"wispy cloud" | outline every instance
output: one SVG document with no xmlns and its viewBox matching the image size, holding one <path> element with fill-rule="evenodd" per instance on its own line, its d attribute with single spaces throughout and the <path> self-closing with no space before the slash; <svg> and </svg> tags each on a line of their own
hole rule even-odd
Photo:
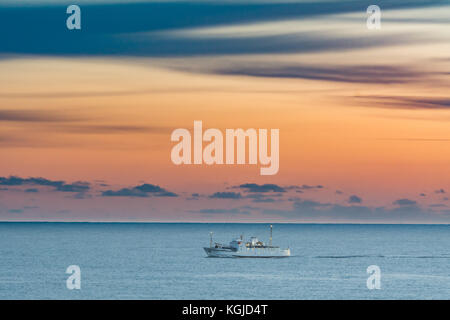
<svg viewBox="0 0 450 320">
<path fill-rule="evenodd" d="M 60 4 L 28 6 L 6 6 L 0 12 L 0 30 L 11 30 L 1 35 L 2 47 L 0 53 L 6 57 L 11 54 L 72 55 L 158 56 L 221 55 L 226 54 L 307 52 L 377 46 L 408 41 L 408 33 L 398 37 L 385 36 L 368 39 L 363 37 L 341 38 L 305 34 L 295 37 L 288 35 L 257 37 L 245 39 L 229 39 L 220 37 L 204 39 L 185 36 L 168 36 L 163 32 L 189 29 L 291 20 L 357 12 L 361 12 L 372 3 L 368 1 L 343 0 L 345 1 L 295 2 L 251 2 L 239 3 L 234 1 L 214 3 L 204 1 L 198 2 L 191 1 L 91 4 L 83 4 L 84 17 L 82 30 L 70 33 L 65 27 L 61 12 L 65 12 L 65 6 Z M 425 2 L 417 0 L 397 1 L 384 0 L 380 4 L 384 10 L 395 9 L 428 7 L 445 4 L 445 1 L 434 0 Z"/>
<path fill-rule="evenodd" d="M 284 62 L 279 65 L 247 65 L 223 66 L 211 71 L 218 74 L 235 75 L 240 75 L 256 77 L 283 78 L 304 79 L 338 82 L 376 84 L 407 83 L 422 81 L 434 75 L 430 72 L 420 71 L 408 66 L 376 65 L 336 65 L 320 66 L 295 64 L 287 65 Z"/>
<path fill-rule="evenodd" d="M 431 110 L 436 109 L 450 109 L 450 97 L 436 97 L 414 96 L 356 96 L 355 98 L 359 100 L 359 104 L 365 101 L 367 106 L 375 106 L 383 108 L 390 108 L 413 109 L 427 109 Z"/>
<path fill-rule="evenodd" d="M 67 112 L 56 111 L 44 110 L 0 110 L 0 121 L 19 122 L 71 122 L 85 120 L 85 118 L 79 116 L 71 115 L 67 114 Z"/>
<path fill-rule="evenodd" d="M 131 125 L 119 125 L 86 124 L 82 124 L 78 125 L 51 126 L 51 130 L 56 130 L 60 132 L 72 133 L 81 134 L 110 134 L 139 133 L 143 133 L 166 134 L 171 132 L 172 128 L 166 127 L 153 126 Z"/>
</svg>

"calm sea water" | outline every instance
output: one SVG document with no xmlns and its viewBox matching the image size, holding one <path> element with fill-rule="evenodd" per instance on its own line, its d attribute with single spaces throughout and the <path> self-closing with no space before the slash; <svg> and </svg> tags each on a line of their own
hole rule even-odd
<svg viewBox="0 0 450 320">
<path fill-rule="evenodd" d="M 209 245 L 209 231 L 214 231 L 214 241 L 227 242 L 243 233 L 246 237 L 254 235 L 264 240 L 268 240 L 268 224 L 222 224 L 94 223 L 0 223 L 0 299 L 7 299 L 450 299 L 450 225 L 328 225 L 274 224 L 274 244 L 290 247 L 294 256 L 283 259 L 231 259 L 207 258 L 202 248 Z M 81 290 L 67 290 L 65 269 L 70 265 L 78 265 L 81 269 Z M 378 265 L 381 270 L 381 290 L 368 290 L 366 284 L 367 276 L 366 270 L 369 265 Z"/>
</svg>

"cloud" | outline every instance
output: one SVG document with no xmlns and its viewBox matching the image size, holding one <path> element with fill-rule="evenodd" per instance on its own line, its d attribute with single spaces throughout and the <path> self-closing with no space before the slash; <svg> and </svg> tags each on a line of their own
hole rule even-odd
<svg viewBox="0 0 450 320">
<path fill-rule="evenodd" d="M 427 109 L 431 110 L 444 109 L 450 109 L 450 97 L 435 97 L 413 96 L 356 96 L 353 98 L 360 100 L 364 100 L 370 104 L 367 106 L 376 106 L 382 108 L 414 109 Z"/>
<path fill-rule="evenodd" d="M 279 201 L 283 201 L 284 193 L 250 193 L 245 196 L 245 198 L 250 199 L 252 199 L 252 202 L 259 203 L 269 203 Z"/>
<path fill-rule="evenodd" d="M 157 193 L 164 192 L 166 191 L 162 188 L 156 185 L 148 184 L 142 184 L 142 185 L 134 187 L 134 189 L 142 192 L 149 193 Z"/>
<path fill-rule="evenodd" d="M 271 196 L 266 194 L 256 193 L 254 194 L 250 194 L 245 197 L 248 198 L 252 199 L 252 202 L 257 203 L 271 203 L 277 201 Z"/>
<path fill-rule="evenodd" d="M 112 190 L 107 190 L 102 192 L 102 196 L 105 197 L 148 197 L 148 194 L 144 193 L 144 192 L 132 189 L 126 188 L 121 189 L 116 191 Z"/>
<path fill-rule="evenodd" d="M 36 188 L 30 188 L 23 190 L 27 193 L 36 193 L 40 191 Z"/>
<path fill-rule="evenodd" d="M 201 196 L 199 193 L 192 193 L 191 195 L 186 198 L 186 200 L 199 200 Z"/>
<path fill-rule="evenodd" d="M 90 190 L 90 185 L 88 182 L 84 182 L 80 181 L 72 183 L 67 183 L 61 180 L 51 180 L 40 177 L 23 178 L 15 176 L 11 176 L 9 177 L 0 177 L 0 185 L 9 186 L 24 186 L 28 185 L 45 186 L 53 187 L 54 191 L 65 192 L 86 192 Z M 27 192 L 33 192 L 32 190 Z"/>
<path fill-rule="evenodd" d="M 447 207 L 447 205 L 439 203 L 437 204 L 430 204 L 429 206 L 433 208 L 438 208 Z"/>
<path fill-rule="evenodd" d="M 435 191 L 435 193 L 440 194 L 445 194 L 446 193 L 444 189 L 441 188 L 441 189 Z"/>
<path fill-rule="evenodd" d="M 235 1 L 210 2 L 206 1 L 180 1 L 127 3 L 87 4 L 82 5 L 83 17 L 82 30 L 69 31 L 61 23 L 67 6 L 63 4 L 25 6 L 13 5 L 2 7 L 0 11 L 0 30 L 10 30 L 2 35 L 2 47 L 0 54 L 5 58 L 17 54 L 63 55 L 72 56 L 82 55 L 155 56 L 219 55 L 229 54 L 320 51 L 375 46 L 388 43 L 397 44 L 408 39 L 408 35 L 393 37 L 382 35 L 378 36 L 341 38 L 337 36 L 305 33 L 298 37 L 290 35 L 276 36 L 256 36 L 252 38 L 208 38 L 204 39 L 173 34 L 165 35 L 166 31 L 223 26 L 233 26 L 242 24 L 272 22 L 302 19 L 344 13 L 360 12 L 372 3 L 368 1 L 341 0 L 343 1 L 299 2 L 245 2 L 239 3 Z M 383 2 L 382 10 L 427 7 L 443 3 L 436 0 L 430 1 L 410 0 Z"/>
<path fill-rule="evenodd" d="M 25 211 L 22 209 L 11 209 L 7 211 L 10 213 L 22 213 Z"/>
<path fill-rule="evenodd" d="M 86 182 L 75 182 L 71 184 L 63 184 L 59 186 L 58 185 L 56 189 L 57 191 L 66 192 L 85 192 L 89 190 L 90 188 L 90 184 Z"/>
<path fill-rule="evenodd" d="M 253 202 L 274 202 L 266 198 L 273 197 L 281 197 L 285 193 L 289 192 L 290 190 L 294 190 L 298 193 L 302 193 L 307 190 L 319 190 L 325 188 L 321 185 L 309 185 L 305 184 L 301 185 L 282 186 L 274 184 L 263 184 L 247 183 L 232 187 L 242 189 L 244 192 L 253 193 L 245 196 L 247 198 L 259 199 Z"/>
<path fill-rule="evenodd" d="M 27 210 L 39 209 L 39 206 L 35 206 L 25 205 L 27 206 L 23 206 L 23 208 L 15 208 L 7 210 L 8 213 L 17 214 L 23 213 Z"/>
<path fill-rule="evenodd" d="M 73 116 L 73 115 L 70 116 L 65 113 L 64 114 L 57 111 L 35 110 L 4 110 L 0 110 L 0 121 L 21 122 L 70 122 L 83 120 L 82 118 Z"/>
<path fill-rule="evenodd" d="M 362 201 L 363 200 L 359 197 L 355 195 L 351 195 L 348 200 L 348 203 L 361 203 Z"/>
<path fill-rule="evenodd" d="M 243 190 L 244 194 L 239 193 L 241 192 L 217 192 L 209 196 L 209 198 L 214 199 L 231 199 L 235 200 L 248 199 L 255 203 L 272 203 L 282 201 L 284 194 L 286 194 L 291 190 L 296 190 L 296 192 L 302 193 L 302 190 L 319 190 L 325 188 L 321 185 L 309 185 L 305 184 L 301 185 L 293 185 L 284 187 L 276 184 L 263 184 L 249 183 L 246 183 L 235 186 L 230 187 L 233 189 L 238 189 Z M 192 197 L 188 199 L 195 199 L 198 197 Z"/>
<path fill-rule="evenodd" d="M 331 206 L 331 204 L 327 203 L 323 203 L 316 201 L 311 200 L 307 200 L 297 199 L 299 200 L 295 201 L 293 205 L 295 209 L 304 210 L 322 208 Z"/>
<path fill-rule="evenodd" d="M 43 178 L 37 177 L 39 178 L 23 178 L 15 176 L 12 176 L 8 177 L 0 177 L 0 185 L 15 186 L 17 186 L 31 184 L 48 186 L 52 186 L 56 187 L 61 185 L 64 184 L 64 181 L 54 181 Z"/>
<path fill-rule="evenodd" d="M 243 196 L 239 193 L 231 192 L 216 192 L 210 196 L 210 198 L 217 199 L 241 199 L 242 197 Z"/>
<path fill-rule="evenodd" d="M 405 66 L 361 65 L 351 65 L 347 66 L 337 65 L 320 66 L 295 64 L 291 65 L 277 65 L 267 66 L 267 63 L 263 65 L 246 66 L 238 65 L 234 67 L 223 68 L 214 70 L 215 74 L 240 75 L 256 77 L 281 78 L 290 78 L 339 82 L 362 83 L 380 83 L 384 84 L 399 83 L 407 83 L 420 80 L 429 75 L 428 73 L 417 71 Z"/>
<path fill-rule="evenodd" d="M 403 199 L 399 199 L 393 202 L 393 204 L 401 206 L 413 206 L 417 205 L 417 203 L 416 201 L 404 198 Z"/>
<path fill-rule="evenodd" d="M 286 192 L 286 190 L 282 187 L 275 184 L 266 184 L 260 185 L 253 183 L 247 183 L 245 184 L 241 184 L 241 185 L 237 187 L 246 190 L 244 191 L 257 193 L 276 192 Z"/>
<path fill-rule="evenodd" d="M 5 93 L 0 93 L 0 98 L 8 98 L 12 99 L 17 98 L 28 98 L 32 99 L 41 98 L 68 98 L 101 97 L 121 96 L 138 95 L 154 93 L 165 93 L 169 92 L 169 89 L 148 89 L 146 90 L 114 90 L 106 91 L 108 90 L 100 91 L 68 91 L 60 92 L 62 91 L 54 92 L 55 91 L 47 92 L 35 92 Z M 27 113 L 32 111 L 26 110 L 20 110 L 19 116 Z M 47 112 L 47 116 L 51 116 L 49 115 L 55 111 L 41 111 L 42 113 Z M 188 88 L 183 90 L 189 90 Z"/>
<path fill-rule="evenodd" d="M 177 194 L 173 192 L 166 191 L 164 192 L 163 192 L 155 194 L 155 196 L 160 197 L 178 197 L 178 195 Z"/>
<path fill-rule="evenodd" d="M 197 211 L 190 211 L 194 213 L 211 214 L 249 214 L 251 213 L 247 210 L 244 210 L 239 208 L 227 209 L 219 209 L 210 208 L 206 209 L 202 209 Z"/>
<path fill-rule="evenodd" d="M 262 198 L 258 199 L 253 199 L 252 202 L 257 203 L 272 203 L 276 201 L 275 199 L 271 198 Z"/>
<path fill-rule="evenodd" d="M 177 194 L 166 190 L 156 185 L 146 183 L 144 184 L 129 188 L 124 188 L 117 190 L 107 190 L 102 192 L 101 195 L 104 197 L 147 197 L 151 196 L 158 197 L 178 197 Z"/>
<path fill-rule="evenodd" d="M 275 184 L 264 184 L 247 183 L 232 187 L 230 188 L 239 189 L 246 193 L 242 197 L 241 193 L 231 192 L 218 192 L 209 197 L 212 198 L 235 199 L 251 199 L 255 203 L 269 203 L 277 201 L 276 198 L 282 197 L 282 196 L 288 189 Z"/>
<path fill-rule="evenodd" d="M 292 189 L 296 190 L 297 193 L 303 193 L 303 191 L 314 190 L 319 190 L 324 188 L 324 186 L 320 185 L 310 185 L 304 184 L 302 185 L 295 185 L 287 187 L 286 189 Z"/>
<path fill-rule="evenodd" d="M 113 134 L 136 133 L 157 133 L 159 134 L 168 133 L 173 129 L 166 127 L 150 126 L 128 125 L 97 125 L 88 124 L 84 125 L 75 125 L 53 126 L 50 128 L 54 131 L 56 130 L 69 133 L 84 134 Z"/>
<path fill-rule="evenodd" d="M 74 200 L 75 199 L 85 199 L 92 198 L 92 195 L 84 192 L 79 192 L 73 195 Z"/>
<path fill-rule="evenodd" d="M 316 186 L 308 185 L 304 185 L 306 184 L 303 185 L 298 187 L 298 188 L 303 190 L 316 189 L 321 189 L 324 187 L 321 185 L 314 185 Z"/>
<path fill-rule="evenodd" d="M 402 222 L 437 222 L 450 223 L 450 212 L 442 211 L 438 213 L 430 211 L 423 211 L 417 205 L 410 205 L 415 202 L 411 200 L 407 201 L 402 201 L 407 199 L 399 199 L 401 203 L 406 204 L 392 209 L 384 207 L 371 207 L 359 205 L 354 205 L 346 206 L 329 203 L 323 203 L 312 200 L 298 200 L 293 203 L 292 208 L 283 210 L 279 209 L 263 209 L 262 213 L 266 215 L 276 216 L 280 216 L 288 219 L 304 221 L 322 221 L 327 222 L 331 221 L 360 222 L 393 222 L 397 223 Z"/>
<path fill-rule="evenodd" d="M 110 124 L 106 125 L 102 124 L 72 124 L 69 122 L 76 122 L 89 119 L 74 115 L 69 115 L 67 111 L 63 113 L 59 113 L 58 111 L 36 110 L 0 110 L 0 122 L 22 122 L 28 125 L 31 123 L 46 123 L 45 129 L 51 130 L 52 132 L 57 131 L 80 134 L 105 134 L 116 133 L 120 134 L 129 132 L 134 133 L 168 133 L 173 129 L 168 127 L 152 126 L 126 125 L 116 125 Z M 10 140 L 10 137 L 5 136 L 0 140 Z"/>
</svg>

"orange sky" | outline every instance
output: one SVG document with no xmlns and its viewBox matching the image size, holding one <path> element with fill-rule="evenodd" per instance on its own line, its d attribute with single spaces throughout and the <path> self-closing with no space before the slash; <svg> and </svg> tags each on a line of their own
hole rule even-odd
<svg viewBox="0 0 450 320">
<path fill-rule="evenodd" d="M 0 116 L 1 176 L 38 177 L 54 180 L 93 182 L 101 179 L 112 189 L 131 187 L 147 182 L 180 194 L 198 193 L 206 195 L 243 183 L 274 184 L 282 186 L 303 185 L 323 185 L 325 190 L 300 197 L 328 203 L 345 203 L 345 198 L 336 197 L 336 190 L 361 197 L 365 206 L 392 207 L 395 200 L 405 198 L 414 200 L 425 206 L 439 202 L 444 210 L 448 210 L 444 194 L 438 198 L 436 190 L 450 191 L 450 109 L 448 105 L 449 71 L 448 54 L 450 50 L 448 36 L 435 24 L 425 25 L 425 31 L 440 30 L 441 38 L 436 37 L 432 44 L 395 45 L 335 52 L 220 56 L 197 58 L 150 58 L 74 57 L 24 56 L 0 60 Z M 259 166 L 175 166 L 170 160 L 170 133 L 177 128 L 192 129 L 194 120 L 202 120 L 204 128 L 253 128 L 280 129 L 280 170 L 276 176 L 259 176 Z M 333 67 L 334 71 L 369 64 L 374 67 L 365 76 L 354 72 L 355 80 L 335 80 L 336 73 L 319 74 L 319 78 L 263 75 L 253 76 L 254 70 L 270 73 L 274 61 L 281 65 Z M 148 207 L 141 199 L 108 199 L 96 196 L 104 189 L 98 187 L 91 198 L 75 201 L 49 194 L 48 198 L 75 212 L 79 206 L 84 213 L 97 207 L 103 218 L 109 214 L 120 217 L 112 208 Z M 176 218 L 190 217 L 189 212 L 175 214 L 192 204 L 187 199 L 158 199 L 151 203 L 156 213 L 145 216 L 146 208 L 138 219 L 164 219 L 166 210 Z M 0 197 L 5 211 L 24 206 L 30 199 L 24 194 L 7 195 L 5 190 Z M 241 26 L 242 32 L 287 32 L 296 25 L 262 25 Z M 381 32 L 391 33 L 418 29 L 415 25 L 385 24 Z M 234 30 L 212 29 L 186 31 L 193 34 L 226 34 Z M 207 196 L 194 208 L 211 207 Z M 219 65 L 234 71 L 224 75 L 215 69 Z M 302 21 L 304 30 L 316 26 L 313 21 Z M 391 66 L 393 71 L 374 71 L 378 67 Z M 433 198 L 421 199 L 419 193 L 433 194 Z M 352 27 L 344 25 L 345 34 L 353 34 Z M 218 207 L 234 207 L 236 202 L 227 202 Z M 370 81 L 370 72 L 383 81 Z M 286 208 L 291 205 L 287 202 L 275 206 Z M 49 204 L 42 194 L 42 207 Z M 403 70 L 407 69 L 409 73 L 397 75 Z M 370 36 L 363 28 L 360 33 Z"/>
</svg>

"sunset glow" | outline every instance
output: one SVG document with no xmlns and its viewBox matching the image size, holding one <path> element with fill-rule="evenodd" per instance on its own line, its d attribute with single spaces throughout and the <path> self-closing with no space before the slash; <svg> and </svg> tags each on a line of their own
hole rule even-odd
<svg viewBox="0 0 450 320">
<path fill-rule="evenodd" d="M 276 221 L 450 223 L 450 95 L 450 7 L 439 1 L 429 1 L 427 5 L 398 1 L 398 7 L 384 10 L 381 30 L 367 30 L 364 6 L 341 6 L 345 1 L 330 2 L 330 13 L 313 11 L 304 1 L 284 3 L 286 10 L 268 10 L 264 18 L 239 20 L 231 1 L 220 4 L 229 9 L 220 11 L 204 1 L 196 4 L 216 14 L 215 18 L 197 25 L 171 20 L 158 24 L 144 18 L 144 13 L 154 10 L 151 3 L 105 5 L 92 1 L 83 8 L 83 26 L 76 36 L 52 19 L 40 23 L 24 37 L 22 30 L 33 25 L 33 16 L 22 28 L 1 36 L 0 55 L 0 220 L 112 221 Z M 174 165 L 171 160 L 171 132 L 177 128 L 193 129 L 194 120 L 202 120 L 204 128 L 280 129 L 280 165 L 277 175 L 261 176 L 255 165 Z M 28 15 L 27 7 L 0 6 L 0 29 L 19 14 Z M 64 5 L 55 2 L 37 5 L 42 14 L 52 17 L 59 7 L 61 21 L 65 21 Z M 133 23 L 120 16 L 121 9 L 142 12 Z M 52 181 L 62 181 L 71 187 L 28 180 L 37 176 Z M 134 188 L 146 184 L 160 187 L 165 191 L 141 191 Z M 102 5 L 109 11 L 99 22 Z M 174 8 L 160 6 L 162 16 Z M 262 187 L 267 184 L 279 186 L 279 191 Z"/>
</svg>

